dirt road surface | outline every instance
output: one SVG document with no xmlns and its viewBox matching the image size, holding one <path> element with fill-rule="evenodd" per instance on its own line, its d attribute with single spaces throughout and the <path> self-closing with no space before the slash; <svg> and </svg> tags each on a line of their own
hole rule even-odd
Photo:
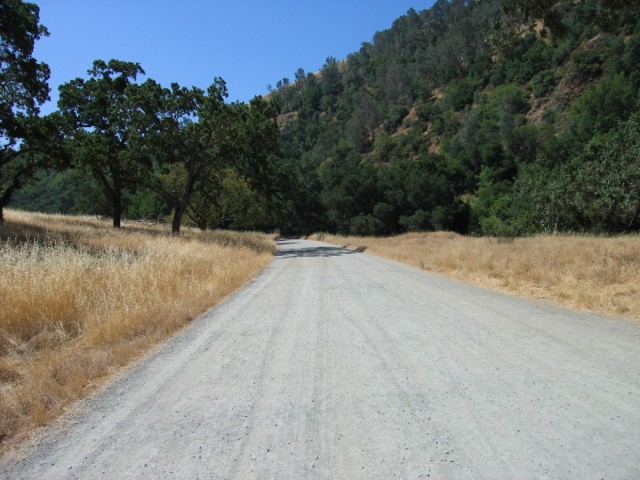
<svg viewBox="0 0 640 480">
<path fill-rule="evenodd" d="M 3 464 L 0 473 L 4 478 L 78 478 L 293 479 L 544 478 L 607 479 L 640 478 L 640 324 L 570 311 L 488 292 L 367 255 L 316 242 L 287 240 L 270 266 L 259 278 L 129 371 L 105 391 L 80 405 L 80 411 L 39 439 L 22 460 Z"/>
</svg>

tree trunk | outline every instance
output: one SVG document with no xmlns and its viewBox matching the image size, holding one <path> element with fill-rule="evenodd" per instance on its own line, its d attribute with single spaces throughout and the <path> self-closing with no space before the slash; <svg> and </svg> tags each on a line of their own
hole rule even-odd
<svg viewBox="0 0 640 480">
<path fill-rule="evenodd" d="M 0 196 L 0 225 L 4 225 L 4 206 L 10 203 L 14 191 L 19 190 L 21 183 L 18 175 L 12 181 L 11 185 L 5 187 L 4 192 Z"/>
<path fill-rule="evenodd" d="M 113 210 L 114 214 L 113 219 L 113 228 L 121 228 L 122 204 L 122 181 L 119 170 L 112 171 L 113 183 L 114 183 L 113 188 L 113 197 L 114 201 Z"/>
<path fill-rule="evenodd" d="M 94 171 L 94 175 L 99 179 L 103 186 L 108 199 L 111 201 L 113 210 L 113 228 L 121 228 L 122 204 L 121 180 L 118 171 L 111 170 L 111 175 L 113 179 L 113 187 L 109 182 L 108 178 L 100 172 Z"/>
<path fill-rule="evenodd" d="M 187 178 L 183 192 L 182 199 L 179 205 L 176 205 L 172 222 L 172 234 L 177 236 L 180 232 L 181 220 L 189 205 L 191 195 L 193 191 L 196 180 L 202 169 L 196 167 L 195 169 L 190 169 Z"/>
<path fill-rule="evenodd" d="M 121 228 L 122 205 L 121 198 L 121 192 L 117 191 L 114 195 L 113 212 L 113 228 Z"/>
<path fill-rule="evenodd" d="M 180 205 L 175 208 L 174 215 L 172 221 L 172 234 L 176 236 L 180 234 L 181 220 L 183 215 L 186 210 L 186 206 Z"/>
</svg>

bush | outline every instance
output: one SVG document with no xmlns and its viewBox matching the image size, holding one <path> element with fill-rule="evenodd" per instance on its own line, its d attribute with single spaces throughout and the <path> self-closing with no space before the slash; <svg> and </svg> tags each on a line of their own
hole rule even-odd
<svg viewBox="0 0 640 480">
<path fill-rule="evenodd" d="M 542 97 L 547 95 L 553 91 L 556 85 L 556 81 L 555 76 L 553 70 L 543 70 L 537 74 L 532 77 L 531 82 L 532 87 L 534 94 L 538 97 Z"/>
<path fill-rule="evenodd" d="M 485 236 L 504 238 L 513 238 L 517 235 L 516 230 L 513 226 L 494 215 L 482 219 L 480 223 L 482 234 Z"/>
<path fill-rule="evenodd" d="M 415 211 L 412 215 L 400 217 L 399 222 L 404 229 L 408 231 L 428 231 L 433 229 L 431 223 L 431 215 L 427 212 L 421 209 Z"/>
<path fill-rule="evenodd" d="M 636 108 L 636 97 L 632 83 L 622 74 L 617 75 L 603 78 L 597 85 L 588 89 L 575 103 L 570 113 L 575 126 L 576 133 L 581 140 L 587 141 L 595 135 L 609 132 L 621 121 L 625 121 Z"/>
<path fill-rule="evenodd" d="M 382 231 L 385 225 L 378 219 L 370 214 L 361 214 L 351 220 L 350 232 L 352 235 L 363 236 L 372 236 L 379 235 Z"/>
<path fill-rule="evenodd" d="M 445 91 L 445 101 L 452 109 L 456 111 L 460 110 L 466 106 L 472 104 L 473 102 L 475 92 L 478 87 L 478 83 L 468 78 L 463 78 L 458 80 L 454 80 L 450 82 Z"/>
<path fill-rule="evenodd" d="M 387 132 L 391 133 L 395 132 L 402 123 L 405 117 L 408 115 L 409 111 L 405 106 L 398 105 L 394 105 L 388 110 L 385 121 L 385 128 Z"/>
</svg>

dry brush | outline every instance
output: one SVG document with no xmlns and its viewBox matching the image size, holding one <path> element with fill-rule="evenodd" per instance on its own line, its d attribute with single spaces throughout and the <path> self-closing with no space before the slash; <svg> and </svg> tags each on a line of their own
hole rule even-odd
<svg viewBox="0 0 640 480">
<path fill-rule="evenodd" d="M 7 211 L 5 224 L 0 230 L 0 297 L 2 301 L 0 312 L 0 441 L 14 437 L 37 425 L 45 424 L 65 410 L 70 403 L 92 391 L 106 377 L 185 325 L 251 279 L 269 262 L 275 249 L 274 241 L 266 235 L 253 233 L 187 231 L 180 237 L 171 236 L 167 227 L 125 222 L 123 230 L 112 229 L 106 222 L 86 217 L 65 217 Z"/>
<path fill-rule="evenodd" d="M 490 238 L 474 238 L 446 232 L 412 233 L 390 238 L 322 236 L 322 240 L 351 248 L 361 248 L 371 253 L 426 270 L 441 273 L 456 279 L 500 291 L 536 299 L 543 299 L 571 308 L 640 319 L 640 237 L 634 235 L 607 237 L 561 235 L 518 238 L 505 242 Z"/>
</svg>

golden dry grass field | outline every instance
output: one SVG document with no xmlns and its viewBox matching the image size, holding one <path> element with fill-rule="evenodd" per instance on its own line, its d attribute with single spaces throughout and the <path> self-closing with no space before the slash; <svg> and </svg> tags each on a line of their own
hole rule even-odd
<svg viewBox="0 0 640 480">
<path fill-rule="evenodd" d="M 143 353 L 256 276 L 269 262 L 276 248 L 273 239 L 266 235 L 254 233 L 184 231 L 180 237 L 171 236 L 169 227 L 124 222 L 122 230 L 111 229 L 109 222 L 86 217 L 71 217 L 24 213 L 8 210 L 4 226 L 0 227 L 0 375 L 0 443 L 29 431 L 34 426 L 45 424 L 65 410 L 70 403 L 91 392 L 105 378 Z"/>
<path fill-rule="evenodd" d="M 370 253 L 426 270 L 440 273 L 459 280 L 499 291 L 536 299 L 543 299 L 570 308 L 620 316 L 631 319 L 640 319 L 640 236 L 600 237 L 576 236 L 538 236 L 502 242 L 495 239 L 468 237 L 446 232 L 431 233 L 413 233 L 387 238 L 333 236 L 320 234 L 316 238 L 342 246 L 363 249 Z"/>
</svg>

